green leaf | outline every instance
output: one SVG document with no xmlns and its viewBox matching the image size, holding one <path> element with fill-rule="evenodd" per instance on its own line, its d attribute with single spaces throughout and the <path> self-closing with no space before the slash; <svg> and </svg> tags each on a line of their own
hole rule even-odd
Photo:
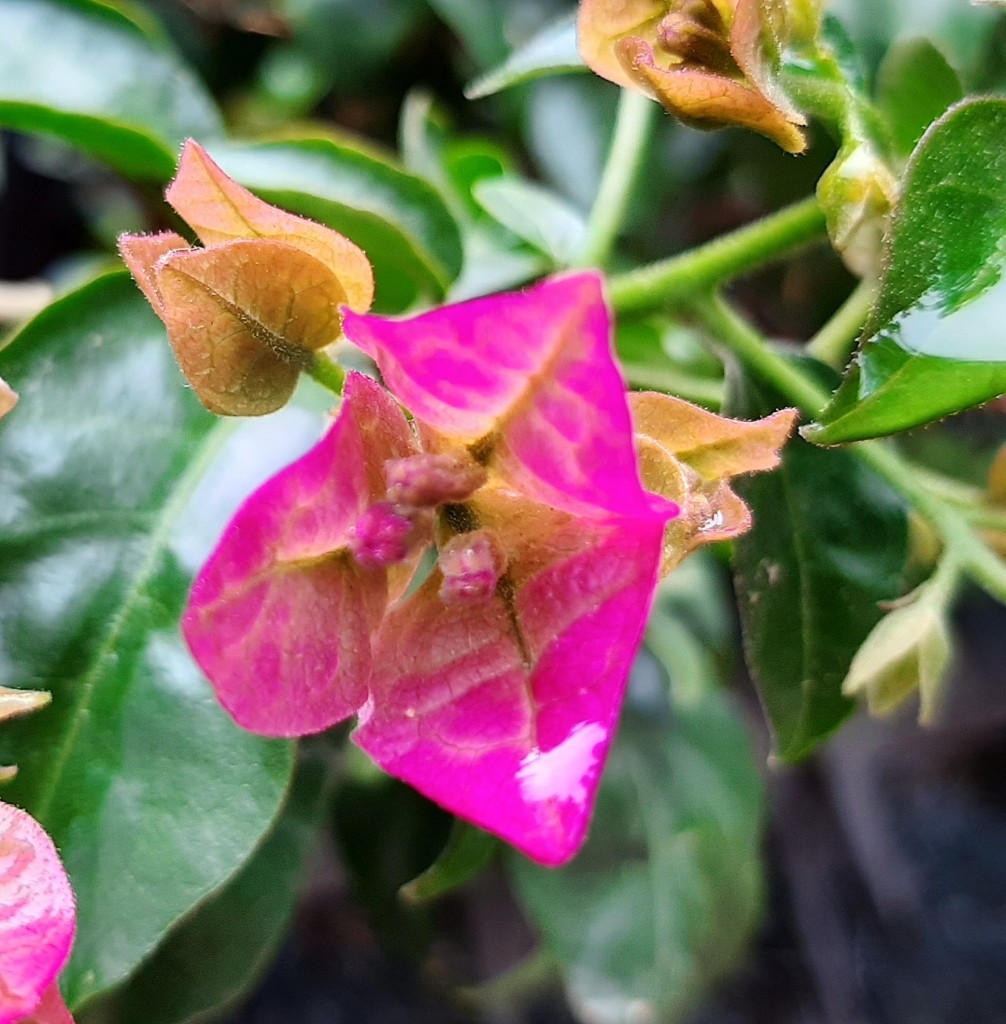
<svg viewBox="0 0 1006 1024">
<path fill-rule="evenodd" d="M 511 54 L 500 66 L 472 81 L 464 88 L 465 96 L 471 100 L 483 98 L 523 82 L 550 75 L 585 71 L 586 67 L 578 51 L 576 30 L 577 12 L 573 11 L 543 29 Z"/>
<path fill-rule="evenodd" d="M 958 104 L 931 127 L 913 153 L 902 182 L 902 196 L 891 223 L 884 275 L 855 360 L 835 398 L 805 435 L 818 444 L 834 444 L 901 431 L 990 400 L 1006 390 L 1006 149 L 1006 99 L 977 99 Z"/>
<path fill-rule="evenodd" d="M 616 325 L 615 342 L 620 366 L 627 381 L 634 388 L 663 391 L 716 410 L 721 407 L 723 399 L 722 366 L 703 346 L 697 335 L 677 322 L 665 317 L 654 316 L 643 318 L 620 318 Z"/>
<path fill-rule="evenodd" d="M 343 233 L 363 248 L 374 266 L 377 289 L 376 309 L 400 312 L 420 299 L 439 300 L 462 268 L 462 247 L 459 226 L 439 194 L 429 183 L 371 152 L 333 139 L 316 138 L 291 141 L 218 145 L 210 148 L 213 156 L 228 173 L 268 201 L 321 222 Z"/>
<path fill-rule="evenodd" d="M 669 694 L 660 667 L 649 657 L 637 661 L 620 727 L 603 776 L 590 838 L 576 860 L 560 870 L 547 870 L 515 856 L 510 863 L 517 888 L 552 953 L 564 969 L 571 1003 L 579 1018 L 605 1024 L 642 1019 L 677 1024 L 702 992 L 738 960 L 761 913 L 763 884 L 760 851 L 763 792 L 740 715 L 716 685 L 716 668 L 710 652 L 663 602 L 653 615 L 647 643 L 663 662 L 670 681 Z"/>
<path fill-rule="evenodd" d="M 253 448 L 234 450 L 241 433 L 207 413 L 181 380 L 160 323 L 125 273 L 99 279 L 49 306 L 0 352 L 0 375 L 19 391 L 22 399 L 0 428 L 0 684 L 50 690 L 54 700 L 45 711 L 13 723 L 0 734 L 0 761 L 21 766 L 4 797 L 28 809 L 48 829 L 64 858 L 78 901 L 78 930 L 72 958 L 62 976 L 64 995 L 74 1008 L 129 976 L 177 920 L 236 872 L 274 819 L 288 785 L 293 745 L 245 734 L 221 709 L 182 643 L 177 624 L 194 568 L 204 559 L 226 518 L 251 488 L 248 467 L 261 474 L 271 433 L 255 428 Z"/>
<path fill-rule="evenodd" d="M 478 183 L 501 175 L 510 170 L 510 156 L 495 143 L 477 138 L 456 138 L 449 131 L 443 116 L 434 108 L 432 98 L 422 91 L 408 95 L 403 108 L 399 132 L 401 149 L 408 168 L 427 179 L 439 192 L 461 227 L 464 271 L 451 287 L 447 297 L 453 302 L 515 287 L 545 272 L 547 262 L 540 254 L 532 252 L 510 233 L 494 222 L 476 202 L 472 192 Z"/>
<path fill-rule="evenodd" d="M 514 234 L 548 256 L 554 268 L 563 268 L 573 263 L 582 251 L 587 233 L 586 221 L 580 212 L 563 199 L 544 187 L 515 176 L 499 176 L 482 180 L 475 185 L 474 194 L 477 201 L 496 220 Z"/>
<path fill-rule="evenodd" d="M 302 756 L 280 817 L 262 844 L 230 882 L 179 923 L 134 977 L 104 1004 L 78 1018 L 78 1024 L 199 1024 L 217 1019 L 257 982 L 276 953 L 293 912 L 307 860 L 316 845 L 327 793 L 326 770 L 320 759 L 307 759 Z"/>
<path fill-rule="evenodd" d="M 774 734 L 776 756 L 792 763 L 806 755 L 850 713 L 853 706 L 840 690 L 854 655 L 881 616 L 880 602 L 899 596 L 907 542 L 906 514 L 898 496 L 849 452 L 821 450 L 795 437 L 785 446 L 778 470 L 735 480 L 735 489 L 752 510 L 753 528 L 734 543 L 734 563 L 746 656 Z M 783 404 L 756 384 L 744 380 L 730 406 L 730 414 L 749 419 L 764 415 Z"/>
<path fill-rule="evenodd" d="M 567 195 L 584 209 L 589 209 L 595 200 L 610 144 L 619 91 L 596 76 L 563 76 L 545 79 L 531 85 L 526 117 L 525 139 L 536 166 L 541 169 L 544 180 Z M 657 182 L 663 180 L 659 175 L 657 181 L 647 178 L 647 193 L 660 191 Z M 640 202 L 646 202 L 646 197 L 639 196 Z"/>
<path fill-rule="evenodd" d="M 190 135 L 207 141 L 223 134 L 219 113 L 198 80 L 162 42 L 145 34 L 142 28 L 110 5 L 92 0 L 1 0 L 2 28 L 0 35 L 0 124 L 11 129 L 54 135 L 105 162 L 128 177 L 165 182 L 172 175 L 182 141 Z"/>
<path fill-rule="evenodd" d="M 434 900 L 469 882 L 488 865 L 500 848 L 500 843 L 495 837 L 459 819 L 455 819 L 446 845 L 432 865 L 421 874 L 400 888 L 399 895 L 408 904 L 419 904 Z"/>
<path fill-rule="evenodd" d="M 896 151 L 903 156 L 910 154 L 930 124 L 963 97 L 963 90 L 957 74 L 940 51 L 929 40 L 920 38 L 900 41 L 891 48 L 878 72 L 877 103 L 888 123 Z"/>
<path fill-rule="evenodd" d="M 329 83 L 343 92 L 363 92 L 371 81 L 385 69 L 428 13 L 424 0 L 278 0 L 274 8 L 289 24 L 296 46 L 308 55 Z"/>
</svg>

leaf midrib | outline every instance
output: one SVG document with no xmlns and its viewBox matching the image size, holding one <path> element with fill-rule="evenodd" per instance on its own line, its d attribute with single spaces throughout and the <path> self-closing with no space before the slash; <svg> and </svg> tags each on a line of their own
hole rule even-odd
<svg viewBox="0 0 1006 1024">
<path fill-rule="evenodd" d="M 90 668 L 81 676 L 77 688 L 78 698 L 67 719 L 68 723 L 61 742 L 57 745 L 48 771 L 33 808 L 34 816 L 45 825 L 70 758 L 84 725 L 95 689 L 101 680 L 103 665 L 115 647 L 127 623 L 155 572 L 174 525 L 186 507 L 210 464 L 235 426 L 234 421 L 218 421 L 204 436 L 193 459 L 178 479 L 161 511 L 153 518 L 147 553 L 137 570 L 132 583 L 124 594 L 118 612 L 111 618 L 105 638 L 95 650 Z"/>
</svg>

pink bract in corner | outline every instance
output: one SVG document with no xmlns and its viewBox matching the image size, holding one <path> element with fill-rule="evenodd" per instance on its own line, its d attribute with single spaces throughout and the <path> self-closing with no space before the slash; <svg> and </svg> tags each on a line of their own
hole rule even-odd
<svg viewBox="0 0 1006 1024">
<path fill-rule="evenodd" d="M 55 979 L 67 960 L 74 937 L 76 913 L 74 898 L 64 869 L 51 839 L 32 817 L 18 808 L 0 802 L 0 1024 L 18 1024 L 29 1019 L 52 1024 L 70 1019 L 55 987 Z"/>
</svg>

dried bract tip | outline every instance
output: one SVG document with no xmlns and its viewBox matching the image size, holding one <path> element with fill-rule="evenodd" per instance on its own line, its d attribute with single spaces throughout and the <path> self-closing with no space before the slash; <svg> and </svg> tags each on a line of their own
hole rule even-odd
<svg viewBox="0 0 1006 1024">
<path fill-rule="evenodd" d="M 439 593 L 444 604 L 477 603 L 492 597 L 500 578 L 506 569 L 507 559 L 496 537 L 490 531 L 478 530 L 452 537 L 441 549 L 438 562 L 444 577 Z"/>
<path fill-rule="evenodd" d="M 51 700 L 51 695 L 45 691 L 37 691 L 0 687 L 0 721 L 31 712 L 47 705 Z"/>
</svg>

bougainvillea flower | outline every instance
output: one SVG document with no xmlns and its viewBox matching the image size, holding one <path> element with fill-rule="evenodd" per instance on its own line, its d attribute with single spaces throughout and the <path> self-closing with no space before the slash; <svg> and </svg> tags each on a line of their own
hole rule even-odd
<svg viewBox="0 0 1006 1024">
<path fill-rule="evenodd" d="M 415 417 L 410 425 L 391 396 L 370 380 L 351 374 L 337 421 L 320 445 L 257 492 L 238 513 L 195 585 L 184 621 L 185 636 L 223 701 L 241 724 L 274 736 L 314 731 L 358 713 L 356 741 L 385 769 L 448 808 L 505 838 L 537 860 L 554 865 L 570 858 L 582 842 L 632 662 L 638 649 L 678 503 L 690 509 L 691 490 L 772 461 L 764 449 L 781 431 L 719 420 L 715 430 L 691 405 L 662 407 L 658 395 L 639 400 L 634 431 L 625 389 L 612 357 L 610 320 L 597 274 L 585 273 L 551 279 L 525 292 L 474 300 L 401 321 L 346 313 L 345 334 L 375 359 L 393 396 Z M 434 542 L 438 561 L 426 579 L 402 597 L 422 547 Z M 649 491 L 641 480 L 635 445 L 644 449 L 643 467 L 662 467 Z M 677 432 L 657 421 L 662 410 L 689 420 Z M 672 499 L 667 459 L 679 468 Z M 686 537 L 709 528 L 695 520 Z"/>
<path fill-rule="evenodd" d="M 345 237 L 323 226 L 268 205 L 228 177 L 195 141 L 185 143 L 177 175 L 165 194 L 168 201 L 195 231 L 204 247 L 192 247 L 173 231 L 154 235 L 123 235 L 119 249 L 133 276 L 164 323 L 180 367 L 207 409 L 225 415 L 261 415 L 281 407 L 291 396 L 300 372 L 310 364 L 313 352 L 335 341 L 341 333 L 341 304 L 358 311 L 369 308 L 373 295 L 373 273 L 365 254 Z"/>
<path fill-rule="evenodd" d="M 668 573 L 687 555 L 702 545 L 734 538 L 751 528 L 750 510 L 729 485 L 729 479 L 740 474 L 770 470 L 779 464 L 779 452 L 793 428 L 798 415 L 795 410 L 781 410 L 759 421 L 742 421 L 725 418 L 673 396 L 653 393 L 632 393 L 629 398 L 643 483 L 652 492 L 679 503 L 683 513 L 666 526 L 662 574 Z"/>
<path fill-rule="evenodd" d="M 65 872 L 53 843 L 38 823 L 22 810 L 0 802 L 0 1024 L 59 1024 L 70 1020 L 55 983 L 56 977 L 68 958 L 74 935 L 76 914 L 74 898 Z"/>
<path fill-rule="evenodd" d="M 770 137 L 787 152 L 801 152 L 807 143 L 799 127 L 807 122 L 779 89 L 773 70 L 786 30 L 786 9 L 775 0 L 581 0 L 578 25 L 579 47 L 586 64 L 599 75 L 627 88 L 640 90 L 659 100 L 670 112 L 692 126 L 709 128 L 733 125 L 749 128 Z"/>
<path fill-rule="evenodd" d="M 260 488 L 235 515 L 224 538 L 196 581 L 182 625 L 187 642 L 225 707 L 242 727 L 269 735 L 292 736 L 317 731 L 353 714 L 367 698 L 371 666 L 371 637 L 380 624 L 390 597 L 397 596 L 412 573 L 408 555 L 421 552 L 422 544 L 409 545 L 384 560 L 400 563 L 391 574 L 379 558 L 356 558 L 351 549 L 364 545 L 370 554 L 387 545 L 397 523 L 409 524 L 385 499 L 384 463 L 413 455 L 418 450 L 404 415 L 389 394 L 366 376 L 350 373 L 339 415 L 320 444 Z"/>
</svg>

